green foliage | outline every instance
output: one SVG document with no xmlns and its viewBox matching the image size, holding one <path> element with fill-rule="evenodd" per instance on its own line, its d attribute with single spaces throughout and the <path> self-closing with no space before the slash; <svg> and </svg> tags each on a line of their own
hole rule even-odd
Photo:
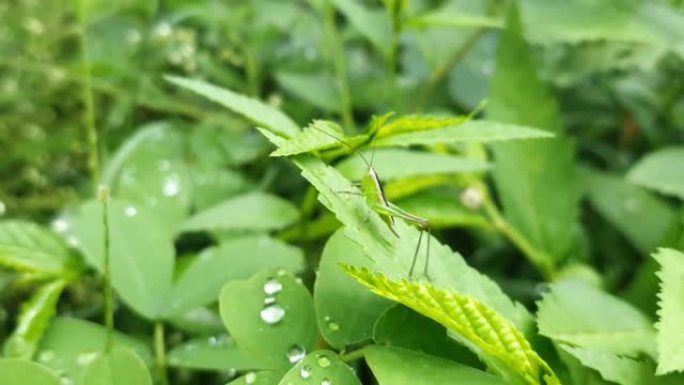
<svg viewBox="0 0 684 385">
<path fill-rule="evenodd" d="M 279 384 L 285 385 L 289 384 L 296 385 L 303 385 L 311 383 L 315 383 L 324 384 L 359 385 L 360 382 L 353 370 L 342 361 L 338 355 L 330 351 L 318 350 L 309 354 L 303 359 L 289 370 L 281 380 Z"/>
<path fill-rule="evenodd" d="M 38 385 L 56 385 L 60 384 L 59 378 L 48 370 L 40 365 L 25 360 L 17 359 L 0 359 L 0 379 L 2 384 L 11 385 L 22 385 L 28 383 Z"/>
<path fill-rule="evenodd" d="M 647 155 L 634 166 L 628 175 L 628 179 L 633 182 L 650 189 L 666 194 L 675 196 L 684 199 L 684 171 L 682 171 L 682 164 L 684 164 L 684 147 L 669 147 Z"/>
<path fill-rule="evenodd" d="M 377 294 L 405 305 L 445 326 L 453 336 L 477 353 L 479 357 L 508 381 L 518 384 L 561 384 L 550 367 L 538 356 L 524 336 L 512 323 L 479 301 L 453 291 L 439 289 L 428 283 L 418 283 L 405 280 L 394 281 L 381 274 L 375 274 L 366 269 L 345 266 L 345 271 Z"/>
<path fill-rule="evenodd" d="M 241 350 L 237 346 L 233 340 L 227 335 L 221 335 L 194 339 L 177 346 L 168 353 L 168 361 L 169 365 L 176 367 L 209 370 L 247 370 L 259 366 L 258 362 L 250 358 Z"/>
<path fill-rule="evenodd" d="M 120 346 L 115 348 L 111 351 L 97 355 L 91 362 L 87 363 L 78 382 L 79 385 L 122 385 L 126 384 L 137 385 L 152 385 L 152 379 L 143 361 L 132 351 L 125 347 Z"/>
<path fill-rule="evenodd" d="M 659 249 L 654 257 L 660 265 L 658 275 L 661 281 L 661 289 L 659 293 L 659 320 L 657 324 L 658 367 L 657 371 L 659 375 L 675 371 L 684 371 L 684 352 L 681 329 L 681 325 L 684 320 L 684 306 L 680 300 L 684 287 L 684 254 L 673 249 Z"/>
</svg>

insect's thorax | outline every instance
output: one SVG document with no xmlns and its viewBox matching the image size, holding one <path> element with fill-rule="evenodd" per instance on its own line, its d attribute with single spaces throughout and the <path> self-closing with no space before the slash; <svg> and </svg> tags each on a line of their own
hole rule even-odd
<svg viewBox="0 0 684 385">
<path fill-rule="evenodd" d="M 381 183 L 374 169 L 370 167 L 367 172 L 364 176 L 361 181 L 361 188 L 365 198 L 370 203 L 375 204 L 386 205 L 387 203 Z"/>
</svg>

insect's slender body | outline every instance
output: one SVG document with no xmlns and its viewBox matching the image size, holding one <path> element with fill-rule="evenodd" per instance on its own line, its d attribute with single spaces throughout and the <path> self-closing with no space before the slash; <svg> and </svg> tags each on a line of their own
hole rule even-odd
<svg viewBox="0 0 684 385">
<path fill-rule="evenodd" d="M 367 166 L 367 170 L 360 182 L 361 195 L 364 197 L 371 209 L 378 213 L 385 222 L 390 230 L 395 236 L 400 237 L 395 229 L 395 217 L 400 218 L 419 227 L 420 233 L 409 272 L 409 277 L 412 277 L 414 271 L 424 232 L 428 232 L 426 259 L 423 272 L 424 276 L 428 277 L 429 258 L 430 247 L 431 229 L 430 220 L 410 213 L 404 210 L 392 203 L 387 199 L 380 179 L 377 172 L 369 161 L 355 148 L 349 144 L 333 135 L 324 131 L 320 130 L 323 133 L 335 139 L 349 148 L 358 155 L 360 156 Z"/>
</svg>

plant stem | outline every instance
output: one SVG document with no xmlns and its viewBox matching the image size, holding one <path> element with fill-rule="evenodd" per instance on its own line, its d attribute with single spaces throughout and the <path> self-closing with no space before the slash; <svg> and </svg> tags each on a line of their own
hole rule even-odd
<svg viewBox="0 0 684 385">
<path fill-rule="evenodd" d="M 103 264 L 104 272 L 104 286 L 103 290 L 104 312 L 104 322 L 106 330 L 105 352 L 109 353 L 113 345 L 114 317 L 113 294 L 112 288 L 110 250 L 110 241 L 109 218 L 108 210 L 109 202 L 109 189 L 105 186 L 100 186 L 98 192 L 98 200 L 101 202 L 103 210 L 102 218 L 103 222 L 104 258 Z"/>
<path fill-rule="evenodd" d="M 92 181 L 95 186 L 99 180 L 99 163 L 98 136 L 95 123 L 94 101 L 90 63 L 90 55 L 88 45 L 88 19 L 86 3 L 89 0 L 80 0 L 78 4 L 78 12 L 80 27 L 81 60 L 83 83 L 81 89 L 81 95 L 85 110 L 84 113 L 84 123 L 86 132 L 88 155 L 88 167 L 90 171 Z"/>
<path fill-rule="evenodd" d="M 421 112 L 429 100 L 431 95 L 437 87 L 447 75 L 452 68 L 466 56 L 488 29 L 486 28 L 481 28 L 472 33 L 462 46 L 442 65 L 436 68 L 431 75 L 429 80 L 421 90 L 418 97 L 418 101 L 416 104 L 416 112 Z"/>
<path fill-rule="evenodd" d="M 364 353 L 365 348 L 361 348 L 347 353 L 347 352 L 342 353 L 340 357 L 343 361 L 347 363 L 361 359 L 364 357 L 365 351 Z"/>
<path fill-rule="evenodd" d="M 495 228 L 510 240 L 527 258 L 540 272 L 546 281 L 551 281 L 555 277 L 556 273 L 552 262 L 550 256 L 533 246 L 531 242 L 521 233 L 516 229 L 505 219 L 496 206 L 489 197 L 489 193 L 485 191 L 485 199 L 483 203 L 483 207 L 485 212 Z"/>
<path fill-rule="evenodd" d="M 345 129 L 354 132 L 355 126 L 353 115 L 353 108 L 350 89 L 348 82 L 347 65 L 344 51 L 344 47 L 335 24 L 335 8 L 331 1 L 327 0 L 325 6 L 323 15 L 325 22 L 326 31 L 329 43 L 331 57 L 335 70 L 340 100 L 340 109 Z"/>
<path fill-rule="evenodd" d="M 168 379 L 166 360 L 165 341 L 164 326 L 161 321 L 156 321 L 154 327 L 154 341 L 156 361 L 157 366 L 159 373 L 160 380 L 162 385 L 168 385 L 169 382 Z"/>
</svg>

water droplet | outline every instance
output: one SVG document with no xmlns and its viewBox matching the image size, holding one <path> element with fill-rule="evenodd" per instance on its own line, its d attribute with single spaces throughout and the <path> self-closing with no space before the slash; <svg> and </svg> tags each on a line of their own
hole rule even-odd
<svg viewBox="0 0 684 385">
<path fill-rule="evenodd" d="M 285 276 L 287 275 L 287 271 L 284 269 L 280 269 L 277 271 L 277 275 L 281 277 Z"/>
<path fill-rule="evenodd" d="M 168 197 L 172 197 L 178 195 L 181 189 L 179 177 L 176 175 L 172 175 L 167 177 L 164 181 L 163 186 L 163 194 Z"/>
<path fill-rule="evenodd" d="M 274 295 L 280 292 L 280 290 L 281 292 L 283 287 L 281 282 L 274 278 L 271 278 L 265 283 L 263 288 L 265 293 L 270 296 L 270 295 Z"/>
<path fill-rule="evenodd" d="M 268 306 L 261 310 L 260 315 L 261 319 L 268 324 L 276 324 L 281 321 L 285 316 L 286 312 L 283 308 L 276 304 L 273 304 Z"/>
<path fill-rule="evenodd" d="M 6 206 L 4 202 L 0 201 L 0 216 L 4 215 L 6 212 Z"/>
<path fill-rule="evenodd" d="M 484 199 L 484 195 L 480 189 L 476 187 L 468 187 L 461 193 L 460 198 L 462 204 L 467 208 L 473 210 L 477 210 L 482 206 Z"/>
<path fill-rule="evenodd" d="M 55 232 L 59 233 L 63 233 L 69 230 L 70 226 L 69 222 L 66 219 L 62 218 L 58 218 L 51 222 L 51 227 Z"/>
<path fill-rule="evenodd" d="M 214 347 L 220 347 L 230 345 L 231 341 L 230 337 L 226 335 L 220 335 L 218 336 L 213 336 L 209 337 L 208 342 L 209 346 Z"/>
<path fill-rule="evenodd" d="M 77 357 L 77 364 L 81 366 L 86 366 L 97 358 L 99 354 L 98 352 L 87 352 L 85 353 L 79 354 Z"/>
<path fill-rule="evenodd" d="M 295 277 L 295 282 L 299 284 L 302 284 L 303 282 L 302 278 L 298 277 Z"/>
<path fill-rule="evenodd" d="M 55 355 L 54 351 L 49 350 L 45 350 L 45 351 L 40 352 L 38 356 L 38 361 L 42 363 L 48 363 L 55 359 Z"/>
<path fill-rule="evenodd" d="M 80 245 L 80 241 L 75 236 L 71 236 L 67 239 L 67 243 L 72 247 L 77 247 Z"/>
<path fill-rule="evenodd" d="M 325 378 L 321 381 L 321 385 L 332 385 L 332 381 L 327 378 Z"/>
<path fill-rule="evenodd" d="M 125 208 L 125 215 L 129 217 L 133 217 L 137 215 L 137 208 L 133 206 L 129 206 Z"/>
<path fill-rule="evenodd" d="M 287 353 L 287 357 L 288 361 L 292 364 L 295 364 L 301 361 L 306 355 L 306 351 L 303 347 L 299 345 L 295 345 L 290 348 Z"/>
<path fill-rule="evenodd" d="M 317 358 L 317 363 L 320 367 L 325 368 L 329 367 L 331 364 L 331 362 L 329 358 L 323 355 L 318 355 Z"/>
<path fill-rule="evenodd" d="M 327 315 L 324 319 L 325 323 L 326 321 L 326 325 L 330 331 L 338 331 L 340 328 L 339 324 L 334 321 L 328 316 Z"/>
<path fill-rule="evenodd" d="M 311 375 L 311 368 L 307 365 L 305 365 L 300 368 L 300 375 L 302 379 L 308 379 Z"/>
<path fill-rule="evenodd" d="M 268 296 L 264 298 L 264 304 L 267 305 L 272 305 L 276 303 L 276 298 L 274 297 Z"/>
<path fill-rule="evenodd" d="M 245 375 L 245 380 L 246 384 L 253 384 L 255 383 L 257 378 L 257 374 L 253 372 L 250 372 Z"/>
</svg>

